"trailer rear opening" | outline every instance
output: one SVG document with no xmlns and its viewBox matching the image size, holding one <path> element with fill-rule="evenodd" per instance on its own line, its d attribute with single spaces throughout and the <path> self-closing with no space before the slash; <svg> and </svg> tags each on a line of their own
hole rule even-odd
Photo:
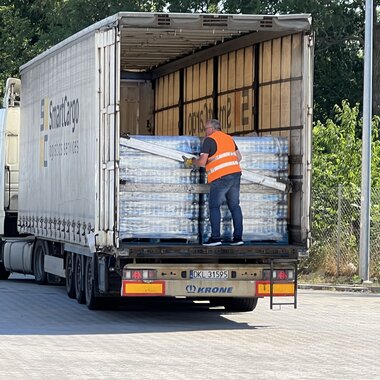
<svg viewBox="0 0 380 380">
<path fill-rule="evenodd" d="M 3 173 L 3 178 L 16 178 L 8 181 L 1 192 L 10 196 L 12 209 L 2 205 L 0 216 L 5 230 L 12 220 L 17 228 L 15 241 L 5 231 L 2 236 L 0 264 L 1 273 L 17 272 L 34 274 L 38 283 L 44 283 L 55 278 L 65 279 L 67 294 L 93 309 L 110 297 L 147 295 L 209 299 L 232 310 L 253 310 L 259 297 L 270 297 L 272 307 L 276 302 L 273 297 L 291 295 L 291 304 L 296 306 L 298 255 L 307 252 L 310 235 L 310 195 L 313 41 L 310 15 L 228 15 L 122 12 L 101 21 L 57 44 L 21 67 L 20 143 L 16 152 L 4 143 L 15 136 L 7 133 L 1 150 L 14 160 L 9 173 Z M 218 117 L 224 131 L 234 136 L 241 146 L 267 146 L 261 141 L 269 141 L 269 151 L 245 153 L 247 182 L 242 185 L 242 202 L 245 206 L 245 245 L 240 247 L 223 246 L 214 248 L 204 247 L 200 244 L 209 232 L 207 209 L 208 188 L 201 172 L 192 172 L 156 153 L 151 161 L 138 153 L 125 153 L 125 141 L 131 138 L 160 146 L 183 152 L 176 144 L 182 139 L 195 142 L 186 153 L 196 155 L 206 120 Z M 229 236 L 231 225 L 225 213 L 223 223 L 224 235 Z M 5 113 L 9 115 L 17 105 L 7 103 Z M 3 123 L 3 131 L 12 130 L 11 122 Z M 146 159 L 147 167 L 136 165 Z"/>
</svg>

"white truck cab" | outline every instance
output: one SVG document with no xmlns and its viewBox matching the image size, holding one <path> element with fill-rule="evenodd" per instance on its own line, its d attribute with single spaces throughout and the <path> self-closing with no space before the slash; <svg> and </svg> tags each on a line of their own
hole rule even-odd
<svg viewBox="0 0 380 380">
<path fill-rule="evenodd" d="M 0 174 L 0 236 L 4 234 L 8 236 L 15 235 L 17 231 L 18 192 L 19 170 L 19 142 L 20 120 L 20 90 L 21 84 L 20 79 L 12 78 L 7 79 L 5 95 L 3 102 L 3 109 L 0 110 L 0 163 L 1 167 Z"/>
</svg>

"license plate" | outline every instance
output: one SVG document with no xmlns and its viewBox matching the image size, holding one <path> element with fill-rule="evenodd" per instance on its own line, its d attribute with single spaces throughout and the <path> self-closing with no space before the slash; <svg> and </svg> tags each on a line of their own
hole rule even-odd
<svg viewBox="0 0 380 380">
<path fill-rule="evenodd" d="M 190 279 L 205 279 L 222 280 L 227 279 L 229 278 L 229 274 L 228 270 L 191 270 L 190 273 Z"/>
</svg>

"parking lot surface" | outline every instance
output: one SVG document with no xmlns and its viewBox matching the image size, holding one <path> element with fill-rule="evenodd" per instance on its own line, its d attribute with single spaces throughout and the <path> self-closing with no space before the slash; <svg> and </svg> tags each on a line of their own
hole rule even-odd
<svg viewBox="0 0 380 380">
<path fill-rule="evenodd" d="M 300 290 L 297 310 L 287 306 L 270 311 L 268 299 L 260 300 L 255 311 L 248 313 L 225 313 L 223 309 L 209 309 L 208 305 L 203 303 L 194 304 L 184 300 L 165 302 L 158 300 L 141 303 L 131 302 L 121 305 L 118 310 L 89 311 L 86 307 L 67 297 L 64 286 L 43 286 L 35 284 L 32 278 L 18 275 L 0 283 L 0 379 L 141 379 L 371 379 L 380 378 L 380 295 L 307 290 Z"/>
</svg>

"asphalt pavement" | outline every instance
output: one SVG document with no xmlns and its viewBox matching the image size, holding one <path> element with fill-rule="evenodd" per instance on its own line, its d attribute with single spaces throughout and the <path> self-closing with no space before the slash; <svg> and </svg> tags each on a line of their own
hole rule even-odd
<svg viewBox="0 0 380 380">
<path fill-rule="evenodd" d="M 371 293 L 327 291 L 300 289 L 298 297 L 298 309 L 288 306 L 269 308 L 269 299 L 261 299 L 253 313 L 227 313 L 221 308 L 210 308 L 207 303 L 194 303 L 184 300 L 159 300 L 124 304 L 116 310 L 89 311 L 86 307 L 67 297 L 65 288 L 61 286 L 38 286 L 31 278 L 20 276 L 0 283 L 0 380 L 101 379 L 186 380 L 217 380 L 338 379 L 379 379 L 380 335 L 379 311 L 380 307 L 380 295 Z"/>
<path fill-rule="evenodd" d="M 354 284 L 318 284 L 298 283 L 298 289 L 302 289 L 325 290 L 334 291 L 347 292 L 370 293 L 380 293 L 380 286 L 373 284 L 360 285 L 358 284 L 352 285 Z"/>
</svg>

